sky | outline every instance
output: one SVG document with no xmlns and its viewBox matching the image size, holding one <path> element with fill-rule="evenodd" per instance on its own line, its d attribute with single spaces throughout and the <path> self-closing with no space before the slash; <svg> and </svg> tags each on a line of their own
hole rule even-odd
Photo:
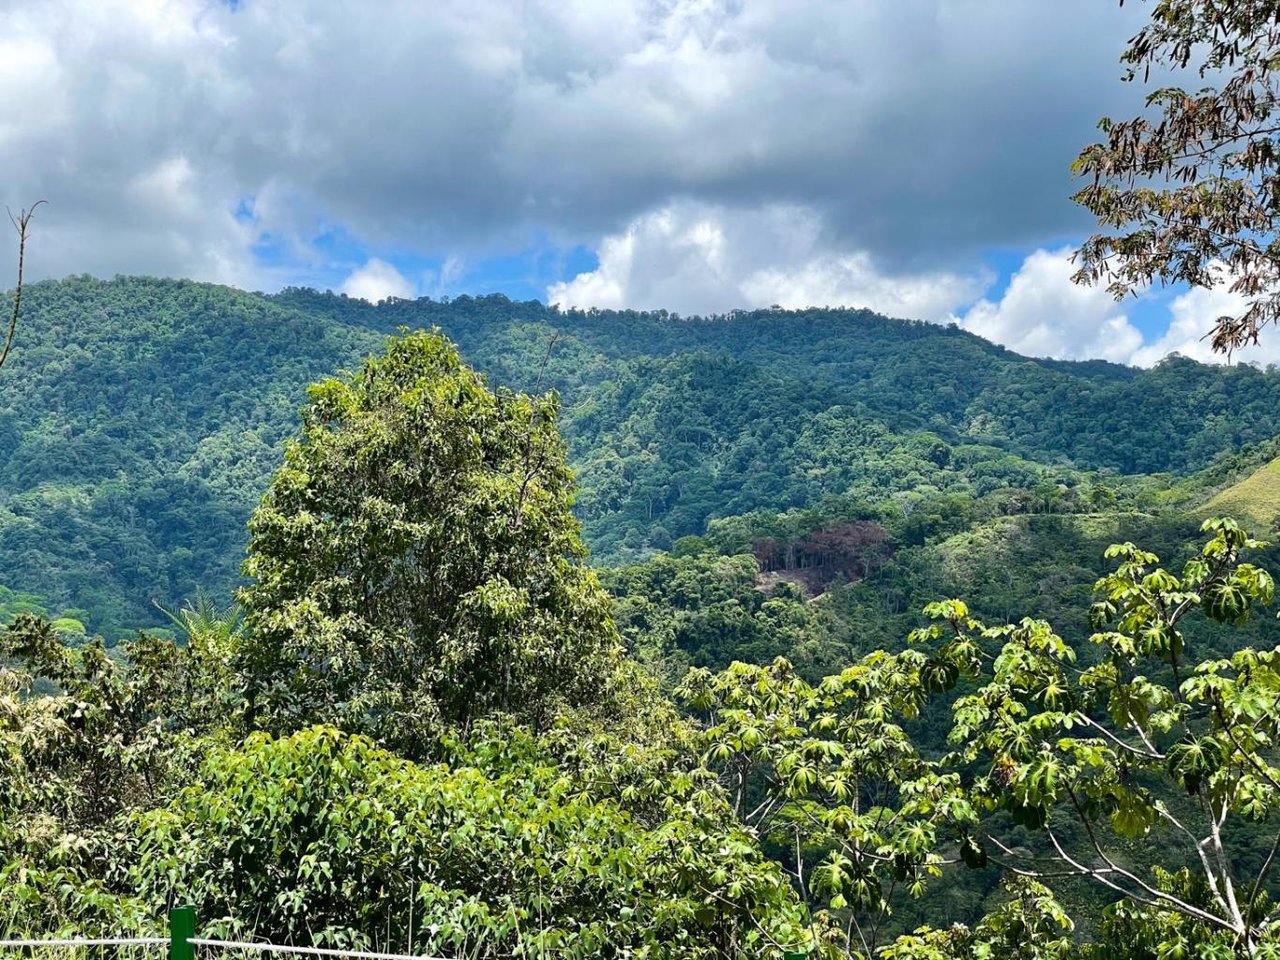
<svg viewBox="0 0 1280 960">
<path fill-rule="evenodd" d="M 1070 162 L 1096 135 L 1098 117 L 1138 113 L 1144 90 L 1122 82 L 1118 55 L 1149 13 L 1146 3 L 1109 0 L 432 0 L 428 2 L 237 0 L 0 0 L 0 197 L 13 209 L 43 198 L 28 251 L 29 277 L 132 274 L 187 277 L 266 291 L 302 284 L 370 299 L 492 293 L 575 306 L 663 308 L 686 315 L 774 305 L 866 307 L 892 316 L 956 324 L 1025 354 L 1150 365 L 1171 352 L 1213 360 L 1203 334 L 1234 300 L 1226 290 L 1159 290 L 1117 303 L 1104 291 L 1071 284 L 1071 252 L 1094 224 L 1074 202 Z M 1280 337 L 1236 359 L 1280 362 Z"/>
</svg>

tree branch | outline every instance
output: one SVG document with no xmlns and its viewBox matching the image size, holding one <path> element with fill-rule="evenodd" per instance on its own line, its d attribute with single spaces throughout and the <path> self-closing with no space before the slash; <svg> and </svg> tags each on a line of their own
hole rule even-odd
<svg viewBox="0 0 1280 960">
<path fill-rule="evenodd" d="M 0 355 L 0 368 L 6 362 L 11 350 L 19 317 L 23 288 L 23 280 L 25 260 L 25 248 L 28 237 L 28 227 L 36 209 L 47 201 L 39 200 L 28 209 L 21 209 L 16 217 L 6 208 L 10 220 L 18 234 L 19 241 L 16 285 L 11 315 L 5 344 Z"/>
</svg>

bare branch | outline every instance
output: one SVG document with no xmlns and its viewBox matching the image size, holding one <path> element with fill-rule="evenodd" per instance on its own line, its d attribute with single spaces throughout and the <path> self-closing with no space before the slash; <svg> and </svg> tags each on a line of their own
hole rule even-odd
<svg viewBox="0 0 1280 960">
<path fill-rule="evenodd" d="M 1140 749 L 1122 740 L 1109 731 L 1101 724 L 1094 720 L 1081 710 L 1075 711 L 1075 717 L 1091 727 L 1097 730 L 1120 749 L 1137 757 L 1147 759 L 1164 760 L 1165 756 L 1156 750 L 1137 725 L 1133 725 L 1143 739 L 1147 749 Z"/>
<path fill-rule="evenodd" d="M 29 233 L 29 225 L 36 209 L 47 201 L 39 200 L 29 208 L 21 209 L 16 216 L 6 206 L 6 212 L 18 235 L 18 258 L 16 283 L 10 321 L 4 347 L 0 355 L 0 368 L 7 361 L 14 339 L 19 318 L 23 287 L 25 248 Z"/>
</svg>

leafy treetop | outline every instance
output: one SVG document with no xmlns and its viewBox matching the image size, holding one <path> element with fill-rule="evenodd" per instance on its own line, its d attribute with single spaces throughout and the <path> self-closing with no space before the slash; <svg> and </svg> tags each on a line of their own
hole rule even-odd
<svg viewBox="0 0 1280 960">
<path fill-rule="evenodd" d="M 555 424 L 556 399 L 489 390 L 483 378 L 463 365 L 454 347 L 438 335 L 419 332 L 391 339 L 384 356 L 371 359 L 350 380 L 331 379 L 312 387 L 300 434 L 286 447 L 285 460 L 253 518 L 245 573 L 253 580 L 241 593 L 247 631 L 239 660 L 252 726 L 289 731 L 311 721 L 330 721 L 418 754 L 444 729 L 467 729 L 476 719 L 499 712 L 544 728 L 559 705 L 588 702 L 613 667 L 617 642 L 607 596 L 586 564 L 572 505 L 572 477 Z"/>
<path fill-rule="evenodd" d="M 1194 68 L 1205 85 L 1195 90 L 1171 83 L 1157 87 L 1146 97 L 1151 113 L 1120 122 L 1105 117 L 1099 125 L 1106 139 L 1085 148 L 1072 169 L 1090 181 L 1075 198 L 1095 215 L 1104 231 L 1086 241 L 1080 251 L 1079 283 L 1107 282 L 1118 299 L 1156 280 L 1202 287 L 1225 285 L 1240 298 L 1241 308 L 1218 317 L 1211 332 L 1213 349 L 1226 352 L 1257 341 L 1262 327 L 1280 320 L 1280 66 L 1280 15 L 1273 0 L 1161 0 L 1152 4 L 1151 19 L 1130 42 L 1121 60 L 1128 65 L 1126 79 L 1158 77 L 1162 83 L 1169 74 Z"/>
</svg>

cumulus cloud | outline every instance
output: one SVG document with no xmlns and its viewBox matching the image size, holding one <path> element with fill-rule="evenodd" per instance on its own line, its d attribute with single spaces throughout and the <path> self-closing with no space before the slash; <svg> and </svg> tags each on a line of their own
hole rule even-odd
<svg viewBox="0 0 1280 960">
<path fill-rule="evenodd" d="M 1175 353 L 1207 363 L 1280 364 L 1280 338 L 1263 336 L 1259 345 L 1242 348 L 1229 357 L 1213 351 L 1208 335 L 1220 316 L 1243 313 L 1246 299 L 1230 290 L 1232 278 L 1226 269 L 1219 264 L 1213 288 L 1194 288 L 1171 295 L 1153 290 L 1152 301 L 1163 306 L 1165 319 L 1156 335 L 1147 338 L 1127 319 L 1124 303 L 1118 303 L 1102 288 L 1077 286 L 1069 280 L 1074 271 L 1069 248 L 1055 251 L 1039 250 L 1028 256 L 998 300 L 983 299 L 953 319 L 967 330 L 1027 355 L 1071 359 L 1100 358 L 1146 368 Z"/>
<path fill-rule="evenodd" d="M 1167 299 L 1167 329 L 1149 340 L 1130 320 L 1124 303 L 1117 303 L 1104 288 L 1079 286 L 1070 280 L 1075 270 L 1071 248 L 1038 249 L 1027 256 L 1000 292 L 993 293 L 994 278 L 988 271 L 891 273 L 865 251 L 835 249 L 824 219 L 813 210 L 782 205 L 751 209 L 733 209 L 683 201 L 637 218 L 622 231 L 604 238 L 597 252 L 598 267 L 547 287 L 547 301 L 569 307 L 670 309 L 689 314 L 721 313 L 736 308 L 834 306 L 867 308 L 889 316 L 958 324 L 966 330 L 1028 356 L 1064 359 L 1100 359 L 1148 367 L 1174 351 L 1206 362 L 1225 362 L 1202 337 L 1218 316 L 1242 309 L 1242 298 L 1228 291 L 1229 278 L 1222 273 L 1217 288 L 1190 290 Z M 1280 337 L 1271 337 L 1259 347 L 1237 351 L 1233 361 L 1259 363 L 1280 362 Z"/>
<path fill-rule="evenodd" d="M 824 0 L 621 0 L 609 4 L 535 0 L 439 0 L 430 4 L 387 4 L 348 0 L 312 5 L 263 0 L 228 4 L 194 0 L 0 0 L 0 158 L 10 205 L 50 199 L 33 252 L 33 273 L 166 272 L 270 287 L 335 270 L 318 240 L 341 228 L 369 249 L 471 257 L 548 238 L 560 245 L 595 244 L 681 199 L 742 209 L 776 205 L 823 209 L 833 251 L 863 250 L 896 275 L 961 270 L 985 244 L 1034 244 L 1084 221 L 1067 199 L 1067 165 L 1102 112 L 1131 109 L 1138 93 L 1115 82 L 1117 53 L 1143 11 L 1111 5 L 1028 4 L 1023 0 L 906 0 L 892 4 L 832 4 Z"/>
<path fill-rule="evenodd" d="M 1209 288 L 1194 288 L 1175 297 L 1169 305 L 1170 323 L 1164 334 L 1133 354 L 1132 362 L 1141 366 L 1148 366 L 1174 352 L 1205 362 L 1224 362 L 1224 355 L 1212 351 L 1210 339 L 1206 336 L 1214 327 L 1218 318 L 1225 315 L 1239 315 L 1247 308 L 1246 298 L 1230 291 L 1231 277 L 1225 268 L 1218 266 L 1216 286 Z M 1239 348 L 1231 357 L 1232 362 L 1263 364 L 1280 363 L 1280 339 L 1274 330 L 1262 336 L 1258 345 Z"/>
<path fill-rule="evenodd" d="M 990 278 L 944 272 L 885 275 L 865 251 L 833 252 L 823 219 L 814 211 L 784 204 L 744 210 L 683 202 L 640 216 L 619 233 L 605 238 L 598 251 L 598 268 L 548 288 L 548 302 L 577 307 L 671 309 L 684 313 L 703 314 L 776 305 L 789 308 L 836 305 L 864 307 L 894 316 L 940 320 L 981 294 Z"/>
<path fill-rule="evenodd" d="M 342 292 L 352 297 L 360 298 L 373 303 L 389 298 L 411 299 L 416 295 L 416 291 L 408 279 L 393 265 L 379 258 L 371 258 L 366 264 L 353 271 L 342 285 Z"/>
<path fill-rule="evenodd" d="M 1095 358 L 1127 363 L 1143 343 L 1142 333 L 1130 324 L 1122 309 L 1104 288 L 1079 286 L 1070 281 L 1075 269 L 1071 262 L 1071 250 L 1038 250 L 1028 256 L 997 302 L 981 299 L 956 320 L 967 330 L 1026 355 L 1070 359 Z"/>
<path fill-rule="evenodd" d="M 1099 358 L 1146 368 L 1175 353 L 1207 363 L 1280 363 L 1280 338 L 1264 336 L 1259 345 L 1242 348 L 1229 357 L 1213 351 L 1208 335 L 1220 316 L 1242 313 L 1246 306 L 1245 298 L 1230 291 L 1231 275 L 1219 264 L 1213 288 L 1194 288 L 1171 295 L 1158 291 L 1149 292 L 1158 317 L 1162 306 L 1165 319 L 1156 335 L 1147 338 L 1127 319 L 1125 303 L 1118 303 L 1102 288 L 1076 286 L 1070 279 L 1074 271 L 1070 248 L 1053 251 L 1039 250 L 1027 257 L 1002 294 L 996 300 L 984 299 L 952 318 L 965 329 L 1026 355 L 1071 359 Z"/>
<path fill-rule="evenodd" d="M 539 245 L 596 250 L 598 268 L 551 286 L 549 297 L 562 303 L 671 308 L 688 313 L 764 305 L 857 305 L 900 316 L 955 322 L 1025 353 L 1150 363 L 1171 350 L 1213 360 L 1200 337 L 1230 298 L 1222 289 L 1189 292 L 1171 301 L 1169 331 L 1147 341 L 1106 293 L 1073 287 L 1062 251 L 1039 249 L 1089 228 L 1087 217 L 1069 201 L 1068 161 L 1095 135 L 1096 116 L 1138 110 L 1142 91 L 1118 82 L 1117 54 L 1147 12 L 1139 5 L 1028 4 L 1023 0 L 905 0 L 892 4 L 833 4 L 825 0 L 623 0 L 607 4 L 556 0 L 440 0 L 429 5 L 338 0 L 317 6 L 258 0 L 229 4 L 195 0 L 0 0 L 0 163 L 5 171 L 4 201 L 16 208 L 44 198 L 29 253 L 29 275 L 143 273 L 192 277 L 268 289 L 291 283 L 331 285 L 368 298 L 446 291 L 484 281 L 472 264 Z M 990 247 L 1035 249 L 1003 292 L 990 292 L 981 257 Z M 390 263 L 390 250 L 408 252 L 414 281 Z"/>
</svg>

